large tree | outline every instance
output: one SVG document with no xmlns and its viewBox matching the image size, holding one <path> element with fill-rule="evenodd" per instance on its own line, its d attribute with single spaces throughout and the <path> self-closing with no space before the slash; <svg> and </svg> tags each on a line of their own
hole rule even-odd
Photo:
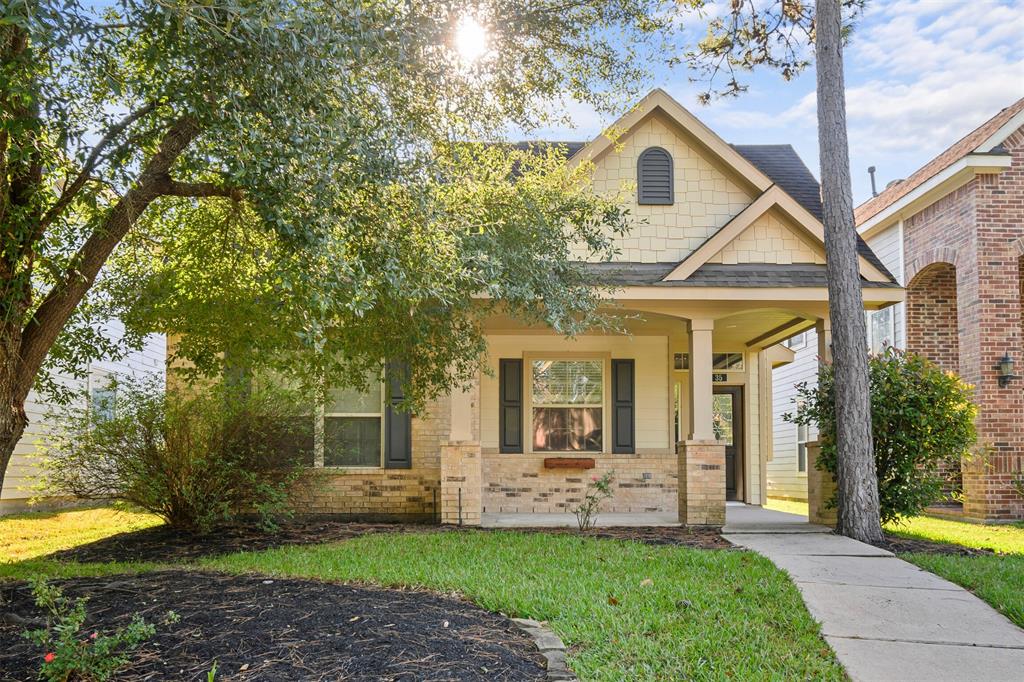
<svg viewBox="0 0 1024 682">
<path fill-rule="evenodd" d="M 626 221 L 612 203 L 594 196 L 551 154 L 534 163 L 507 149 L 461 145 L 458 140 L 494 138 L 510 127 L 531 131 L 568 96 L 607 109 L 635 95 L 680 6 L 668 0 L 525 1 L 329 0 L 124 0 L 80 4 L 74 0 L 8 0 L 0 16 L 0 478 L 26 425 L 25 401 L 33 385 L 59 396 L 51 368 L 78 375 L 95 356 L 123 352 L 151 328 L 189 333 L 181 352 L 200 369 L 214 371 L 229 358 L 301 357 L 290 369 L 344 381 L 389 355 L 407 361 L 423 395 L 468 377 L 481 346 L 475 293 L 570 332 L 592 311 L 597 299 L 583 287 L 562 236 L 590 255 L 609 253 L 609 237 Z M 470 63 L 452 49 L 453 35 L 469 16 L 488 30 L 489 50 Z M 101 333 L 105 317 L 116 310 L 129 321 L 126 337 L 114 340 Z"/>
<path fill-rule="evenodd" d="M 804 0 L 732 0 L 730 13 L 710 23 L 707 36 L 687 58 L 711 83 L 723 73 L 727 80 L 723 86 L 709 88 L 705 100 L 716 94 L 736 95 L 747 88 L 739 81 L 739 73 L 762 65 L 779 70 L 787 80 L 799 74 L 815 57 L 819 151 L 835 384 L 836 418 L 838 532 L 866 542 L 882 540 L 877 475 L 873 456 L 866 333 L 850 177 L 843 67 L 843 42 L 867 0 L 816 0 L 813 7 Z"/>
</svg>

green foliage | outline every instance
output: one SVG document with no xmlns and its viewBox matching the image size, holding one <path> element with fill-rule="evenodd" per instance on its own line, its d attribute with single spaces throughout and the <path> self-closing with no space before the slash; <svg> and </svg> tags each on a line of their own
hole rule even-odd
<svg viewBox="0 0 1024 682">
<path fill-rule="evenodd" d="M 464 379 L 482 344 L 471 298 L 482 291 L 518 312 L 530 307 L 570 331 L 594 310 L 595 297 L 579 295 L 578 276 L 568 266 L 567 241 L 596 256 L 608 254 L 608 242 L 594 238 L 623 228 L 624 216 L 576 182 L 551 158 L 525 172 L 523 188 L 513 188 L 504 169 L 524 161 L 511 150 L 468 150 L 458 141 L 498 139 L 511 129 L 528 135 L 540 126 L 565 122 L 563 102 L 572 99 L 608 112 L 633 99 L 645 83 L 648 65 L 669 49 L 681 13 L 701 4 L 698 0 L 483 1 L 459 2 L 227 0 L 223 2 L 136 0 L 84 3 L 73 0 L 11 0 L 0 11 L 0 212 L 6 233 L 0 260 L 0 323 L 30 329 L 32 340 L 63 328 L 46 361 L 66 373 L 82 373 L 89 359 L 123 353 L 153 330 L 217 334 L 232 311 L 212 311 L 216 305 L 279 307 L 254 317 L 246 357 L 263 358 L 262 349 L 347 345 L 348 362 L 366 366 L 397 349 L 427 346 L 408 353 L 413 378 L 425 392 Z M 475 62 L 466 64 L 453 47 L 456 26 L 469 13 L 488 30 L 488 52 Z M 140 214 L 145 224 L 132 246 L 116 247 L 122 263 L 143 248 L 142 260 L 126 274 L 101 267 Z M 215 364 L 217 336 L 181 346 L 179 353 L 205 370 Z M 143 172 L 175 135 L 185 143 L 159 174 Z M 132 319 L 123 337 L 109 339 L 100 331 L 111 314 Z M 230 282 L 225 278 L 239 258 L 257 277 L 255 282 Z M 193 273 L 142 272 L 165 256 Z M 207 238 L 174 232 L 181 226 L 222 226 Z M 44 371 L 36 379 L 53 397 L 69 398 Z M 332 384 L 363 373 L 338 370 Z M 136 312 L 131 285 L 146 293 Z M 241 346 L 236 328 L 223 345 Z M 203 293 L 192 309 L 185 304 L 196 289 Z M 39 309 L 50 296 L 61 304 Z M 455 367 L 451 376 L 430 367 Z M 126 211 L 132 224 L 116 222 Z"/>
<path fill-rule="evenodd" d="M 289 502 L 312 455 L 312 423 L 307 406 L 290 393 L 266 387 L 251 391 L 243 387 L 216 385 L 191 395 L 165 391 L 153 382 L 119 383 L 117 408 L 113 419 L 96 422 L 90 414 L 63 415 L 64 428 L 56 434 L 42 461 L 44 477 L 40 487 L 49 494 L 69 495 L 84 499 L 122 500 L 158 515 L 172 525 L 191 531 L 205 532 L 244 513 L 257 513 L 264 525 L 273 530 L 275 516 L 289 513 Z"/>
<path fill-rule="evenodd" d="M 63 682 L 74 680 L 102 682 L 109 679 L 122 667 L 129 662 L 131 652 L 155 634 L 155 628 L 136 613 L 130 624 L 109 634 L 101 634 L 97 629 L 88 634 L 83 631 L 86 618 L 86 598 L 69 599 L 58 586 L 48 584 L 45 578 L 36 577 L 30 580 L 36 605 L 47 613 L 47 627 L 25 632 L 23 636 L 38 645 L 45 651 L 39 675 L 50 682 Z M 178 616 L 171 611 L 165 617 L 165 623 L 177 622 Z"/>
<path fill-rule="evenodd" d="M 599 477 L 594 476 L 587 486 L 583 499 L 577 507 L 573 509 L 580 531 L 591 529 L 596 521 L 596 517 L 602 503 L 613 496 L 612 486 L 615 476 L 614 470 L 610 470 Z"/>
<path fill-rule="evenodd" d="M 944 480 L 938 468 L 941 462 L 959 463 L 962 459 L 970 457 L 977 438 L 975 423 L 977 409 L 972 400 L 972 388 L 952 373 L 946 372 L 922 356 L 888 347 L 883 353 L 871 357 L 869 363 L 873 442 L 883 523 L 917 515 L 927 506 L 941 500 Z M 800 424 L 818 426 L 821 451 L 817 466 L 835 476 L 836 465 L 834 375 L 832 365 L 824 363 L 820 366 L 817 385 L 799 384 L 796 415 L 785 415 L 787 420 Z"/>
</svg>

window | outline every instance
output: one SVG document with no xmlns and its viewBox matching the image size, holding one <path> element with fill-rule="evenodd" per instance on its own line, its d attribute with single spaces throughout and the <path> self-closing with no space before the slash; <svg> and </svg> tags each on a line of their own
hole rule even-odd
<svg viewBox="0 0 1024 682">
<path fill-rule="evenodd" d="M 895 334 L 893 307 L 888 307 L 883 309 L 866 313 L 867 317 L 868 345 L 870 352 L 876 354 L 882 352 L 886 346 L 894 346 Z"/>
<path fill-rule="evenodd" d="M 89 397 L 89 404 L 91 416 L 94 423 L 99 423 L 109 421 L 113 419 L 115 415 L 116 393 L 116 386 L 112 383 L 105 386 L 95 386 L 91 387 Z"/>
<path fill-rule="evenodd" d="M 804 424 L 797 424 L 797 471 L 804 474 L 807 470 L 807 453 L 808 427 Z"/>
<path fill-rule="evenodd" d="M 744 357 L 742 353 L 713 353 L 712 359 L 713 365 L 713 369 L 720 371 L 742 371 L 744 368 Z"/>
<path fill-rule="evenodd" d="M 602 359 L 587 360 L 536 360 L 531 363 L 532 441 L 534 451 L 582 451 L 601 452 L 602 446 L 604 363 Z"/>
<path fill-rule="evenodd" d="M 674 369 L 678 371 L 686 371 L 690 369 L 690 357 L 689 353 L 674 353 Z"/>
<path fill-rule="evenodd" d="M 664 149 L 659 147 L 651 147 L 642 152 L 638 159 L 637 173 L 638 193 L 638 204 L 645 205 L 670 205 L 674 203 L 674 194 L 673 187 L 674 177 L 672 156 Z"/>
<path fill-rule="evenodd" d="M 807 346 L 807 332 L 802 332 L 789 338 L 784 343 L 790 350 L 798 350 Z"/>
<path fill-rule="evenodd" d="M 350 388 L 330 389 L 323 414 L 323 465 L 330 467 L 381 467 L 383 422 L 383 384 L 377 379 L 370 381 L 367 391 L 360 391 Z"/>
</svg>

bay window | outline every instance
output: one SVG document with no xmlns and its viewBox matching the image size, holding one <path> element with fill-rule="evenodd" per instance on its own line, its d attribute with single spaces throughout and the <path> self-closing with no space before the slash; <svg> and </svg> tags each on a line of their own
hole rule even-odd
<svg viewBox="0 0 1024 682">
<path fill-rule="evenodd" d="M 600 359 L 535 360 L 530 363 L 530 384 L 532 411 L 532 449 L 539 452 L 570 451 L 602 452 L 603 446 L 604 361 Z"/>
</svg>

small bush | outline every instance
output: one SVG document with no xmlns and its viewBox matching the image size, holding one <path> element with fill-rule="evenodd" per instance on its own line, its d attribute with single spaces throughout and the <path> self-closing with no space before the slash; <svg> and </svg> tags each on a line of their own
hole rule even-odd
<svg viewBox="0 0 1024 682">
<path fill-rule="evenodd" d="M 573 509 L 580 530 L 585 531 L 593 527 L 596 522 L 596 517 L 604 501 L 613 497 L 612 485 L 615 477 L 615 470 L 610 470 L 600 477 L 594 476 L 588 485 L 583 499 L 579 505 Z"/>
<path fill-rule="evenodd" d="M 51 682 L 65 682 L 69 680 L 106 681 L 130 660 L 130 653 L 155 634 L 155 627 L 136 614 L 130 624 L 107 635 L 95 630 L 88 634 L 83 630 L 86 618 L 86 598 L 72 600 L 64 595 L 60 588 L 49 584 L 42 578 L 36 578 L 31 581 L 35 604 L 46 611 L 47 620 L 46 627 L 24 632 L 23 636 L 44 649 L 43 661 L 39 676 Z M 167 612 L 164 623 L 175 623 L 179 617 L 173 612 Z"/>
<path fill-rule="evenodd" d="M 869 363 L 873 445 L 877 470 L 882 521 L 887 522 L 918 515 L 925 507 L 941 500 L 944 480 L 939 468 L 942 462 L 959 463 L 961 459 L 970 457 L 977 438 L 975 423 L 977 410 L 971 399 L 972 388 L 953 373 L 946 372 L 922 356 L 887 347 L 882 353 L 871 357 Z M 817 425 L 822 449 L 817 467 L 836 476 L 834 372 L 832 365 L 825 363 L 820 366 L 817 386 L 798 385 L 797 410 L 795 415 L 787 414 L 786 419 L 798 424 Z"/>
<path fill-rule="evenodd" d="M 193 395 L 179 395 L 151 382 L 118 384 L 116 406 L 107 419 L 97 420 L 94 412 L 63 417 L 64 427 L 44 453 L 44 489 L 51 494 L 64 494 L 86 499 L 122 500 L 159 515 L 171 525 L 188 531 L 207 532 L 219 523 L 230 521 L 242 514 L 256 513 L 264 524 L 272 528 L 276 516 L 289 513 L 289 497 L 306 464 L 312 463 L 312 418 L 289 393 L 263 387 L 256 392 L 229 386 L 215 386 Z"/>
</svg>

